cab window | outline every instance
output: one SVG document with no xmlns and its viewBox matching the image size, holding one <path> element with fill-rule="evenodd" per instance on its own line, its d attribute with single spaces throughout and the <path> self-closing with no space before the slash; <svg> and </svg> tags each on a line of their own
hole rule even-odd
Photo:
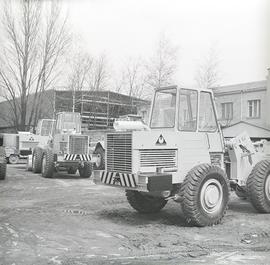
<svg viewBox="0 0 270 265">
<path fill-rule="evenodd" d="M 197 91 L 184 89 L 181 89 L 180 92 L 179 113 L 179 130 L 184 131 L 196 131 L 197 127 L 197 111 L 198 99 L 198 95 Z"/>
<path fill-rule="evenodd" d="M 174 88 L 172 89 L 166 89 L 157 91 L 155 95 L 153 108 L 151 121 L 150 126 L 151 124 L 151 128 L 170 128 L 174 127 L 175 123 L 176 95 L 176 89 Z"/>
<path fill-rule="evenodd" d="M 200 104 L 199 113 L 200 111 L 199 118 L 199 130 L 202 131 L 208 132 L 212 132 L 217 130 L 217 125 L 214 111 L 213 102 L 211 96 L 212 95 L 208 92 L 201 92 L 200 95 Z"/>
</svg>

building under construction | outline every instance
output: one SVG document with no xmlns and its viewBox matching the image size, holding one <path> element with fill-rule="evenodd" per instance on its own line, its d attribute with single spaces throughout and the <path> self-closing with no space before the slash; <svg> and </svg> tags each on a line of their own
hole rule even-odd
<svg viewBox="0 0 270 265">
<path fill-rule="evenodd" d="M 148 101 L 109 91 L 76 91 L 76 92 L 64 90 L 55 90 L 54 107 L 54 111 L 55 113 L 63 111 L 75 111 L 81 113 L 82 119 L 82 130 L 89 130 L 108 129 L 113 127 L 114 120 L 120 116 L 130 114 L 136 114 L 140 115 L 144 120 L 148 109 L 149 109 L 150 102 Z"/>
</svg>

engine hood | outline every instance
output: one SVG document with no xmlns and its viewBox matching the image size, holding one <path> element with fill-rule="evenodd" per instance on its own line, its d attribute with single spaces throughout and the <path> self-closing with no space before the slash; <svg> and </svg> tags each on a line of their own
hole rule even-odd
<svg viewBox="0 0 270 265">
<path fill-rule="evenodd" d="M 177 148 L 177 142 L 175 138 L 176 135 L 175 132 L 171 132 L 158 130 L 152 131 L 154 130 L 150 131 L 134 131 L 132 132 L 133 136 L 133 148 L 136 149 L 172 149 Z"/>
</svg>

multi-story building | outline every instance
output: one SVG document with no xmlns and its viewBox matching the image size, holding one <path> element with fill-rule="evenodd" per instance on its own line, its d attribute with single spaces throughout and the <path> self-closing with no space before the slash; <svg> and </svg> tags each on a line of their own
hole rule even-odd
<svg viewBox="0 0 270 265">
<path fill-rule="evenodd" d="M 227 86 L 221 86 L 213 89 L 220 123 L 221 123 L 225 137 L 233 137 L 242 132 L 245 131 L 254 139 L 266 138 L 270 139 L 270 69 L 268 69 L 268 75 L 266 80 Z"/>
</svg>

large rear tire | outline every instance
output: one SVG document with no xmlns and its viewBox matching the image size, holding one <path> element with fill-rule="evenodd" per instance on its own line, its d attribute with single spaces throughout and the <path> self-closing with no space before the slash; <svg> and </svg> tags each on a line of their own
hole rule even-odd
<svg viewBox="0 0 270 265">
<path fill-rule="evenodd" d="M 126 190 L 126 196 L 129 203 L 134 209 L 141 213 L 154 213 L 158 212 L 163 208 L 164 208 L 167 202 L 164 198 L 151 196 L 151 195 L 137 191 L 130 190 Z"/>
<path fill-rule="evenodd" d="M 88 162 L 85 162 L 84 165 L 84 167 L 79 167 L 79 173 L 81 178 L 89 178 L 91 176 L 92 172 L 92 163 Z"/>
<path fill-rule="evenodd" d="M 54 173 L 55 168 L 54 167 L 54 156 L 52 150 L 48 149 L 44 152 L 42 160 L 42 177 L 47 178 L 52 178 Z"/>
<path fill-rule="evenodd" d="M 258 212 L 263 213 L 270 213 L 270 161 L 268 160 L 262 160 L 256 164 L 249 176 L 247 180 L 247 189 L 250 200 L 253 206 Z"/>
<path fill-rule="evenodd" d="M 0 147 L 0 180 L 4 180 L 6 176 L 6 160 L 5 149 L 2 147 Z"/>
<path fill-rule="evenodd" d="M 34 173 L 41 173 L 42 167 L 42 162 L 43 152 L 41 148 L 37 147 L 36 148 L 35 147 L 33 151 L 32 164 L 32 168 Z"/>
<path fill-rule="evenodd" d="M 208 164 L 202 164 L 197 166 L 190 170 L 186 177 L 180 190 L 182 199 L 181 201 L 183 212 L 187 221 L 188 222 L 194 225 L 202 227 L 205 226 L 209 226 L 219 224 L 225 214 L 227 208 L 229 197 L 229 182 L 225 172 L 219 167 Z"/>
</svg>

